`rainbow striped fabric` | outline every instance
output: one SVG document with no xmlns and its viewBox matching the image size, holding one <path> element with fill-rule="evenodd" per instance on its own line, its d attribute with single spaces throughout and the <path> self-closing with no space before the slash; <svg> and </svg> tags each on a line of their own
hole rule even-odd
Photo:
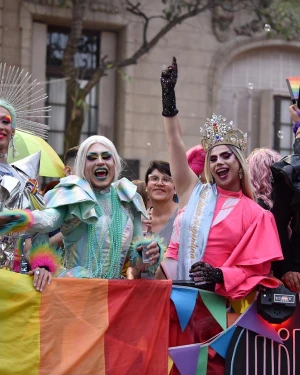
<svg viewBox="0 0 300 375">
<path fill-rule="evenodd" d="M 136 280 L 62 279 L 55 279 L 41 294 L 33 288 L 31 277 L 0 269 L 0 375 L 50 375 L 83 375 L 104 374 L 108 375 L 127 374 L 147 374 L 166 375 L 168 371 L 168 345 L 171 281 Z"/>
</svg>

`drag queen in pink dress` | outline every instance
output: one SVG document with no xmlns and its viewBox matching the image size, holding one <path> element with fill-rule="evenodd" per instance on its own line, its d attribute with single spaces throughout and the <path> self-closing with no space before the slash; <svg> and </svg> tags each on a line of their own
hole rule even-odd
<svg viewBox="0 0 300 375">
<path fill-rule="evenodd" d="M 182 133 L 177 113 L 174 88 L 177 80 L 177 66 L 175 58 L 172 65 L 162 75 L 161 79 L 163 90 L 163 113 L 169 149 L 171 169 L 179 200 L 180 211 L 175 223 L 170 245 L 161 268 L 169 278 L 181 280 L 193 279 L 196 283 L 215 282 L 215 292 L 234 299 L 243 298 L 259 284 L 269 287 L 277 287 L 277 282 L 268 277 L 272 261 L 282 259 L 282 254 L 273 215 L 262 209 L 254 200 L 244 155 L 247 142 L 246 135 L 221 116 L 213 115 L 200 130 L 201 142 L 206 152 L 205 173 L 208 184 L 202 184 L 188 166 L 185 156 L 185 150 L 181 135 Z M 159 271 L 157 277 L 162 276 Z"/>
<path fill-rule="evenodd" d="M 253 291 L 258 284 L 268 287 L 278 287 L 278 282 L 269 276 L 272 261 L 283 259 L 275 222 L 271 213 L 261 208 L 254 200 L 245 158 L 243 152 L 246 148 L 246 135 L 234 127 L 232 122 L 227 123 L 222 116 L 213 115 L 200 130 L 201 144 L 206 152 L 205 167 L 206 184 L 202 184 L 188 165 L 176 106 L 175 87 L 177 80 L 177 65 L 175 57 L 171 66 L 163 72 L 161 77 L 163 112 L 172 175 L 179 201 L 179 212 L 174 224 L 174 228 L 169 247 L 162 263 L 156 274 L 156 278 L 168 278 L 178 280 L 189 280 L 196 285 L 209 283 L 215 292 L 231 299 L 241 299 Z M 171 301 L 170 337 L 169 347 L 205 342 L 223 331 L 200 299 L 198 300 L 193 313 L 185 330 L 181 332 L 175 308 Z M 224 359 L 215 353 L 209 353 L 207 371 L 207 375 L 224 375 Z M 170 374 L 180 374 L 174 365 Z"/>
</svg>

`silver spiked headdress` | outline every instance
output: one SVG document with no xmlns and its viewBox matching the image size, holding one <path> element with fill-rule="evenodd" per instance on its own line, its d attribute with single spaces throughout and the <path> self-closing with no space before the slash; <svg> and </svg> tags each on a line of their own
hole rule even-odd
<svg viewBox="0 0 300 375">
<path fill-rule="evenodd" d="M 47 93 L 43 93 L 43 88 L 38 86 L 41 84 L 35 80 L 31 81 L 31 75 L 13 66 L 6 67 L 6 64 L 0 63 L 0 106 L 5 108 L 10 112 L 12 119 L 12 127 L 16 129 L 36 135 L 46 139 L 48 135 L 49 126 L 35 121 L 32 119 L 50 117 L 43 112 L 49 112 L 52 108 L 43 106 L 36 108 L 31 107 L 37 103 L 43 103 L 47 97 Z"/>
</svg>

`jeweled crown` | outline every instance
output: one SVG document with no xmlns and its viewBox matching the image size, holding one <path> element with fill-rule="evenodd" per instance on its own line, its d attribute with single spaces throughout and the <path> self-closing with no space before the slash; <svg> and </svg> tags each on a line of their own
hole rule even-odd
<svg viewBox="0 0 300 375">
<path fill-rule="evenodd" d="M 204 124 L 204 128 L 200 127 L 200 131 L 201 141 L 202 146 L 206 151 L 213 147 L 217 145 L 223 144 L 228 145 L 233 145 L 239 148 L 244 152 L 246 151 L 247 143 L 247 134 L 238 129 L 234 127 L 232 120 L 227 124 L 227 119 L 222 116 L 218 116 L 213 114 L 211 119 L 207 119 L 206 123 Z"/>
</svg>

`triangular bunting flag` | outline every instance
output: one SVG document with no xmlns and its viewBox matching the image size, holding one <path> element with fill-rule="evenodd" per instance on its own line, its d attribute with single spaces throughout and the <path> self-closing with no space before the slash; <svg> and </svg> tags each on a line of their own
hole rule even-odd
<svg viewBox="0 0 300 375">
<path fill-rule="evenodd" d="M 208 354 L 208 346 L 206 345 L 200 347 L 200 352 L 198 357 L 197 370 L 196 375 L 205 375 L 207 372 Z"/>
<path fill-rule="evenodd" d="M 174 302 L 177 313 L 182 331 L 184 330 L 189 321 L 194 309 L 198 293 L 198 289 L 183 287 L 179 287 L 173 286 L 170 298 Z"/>
<path fill-rule="evenodd" d="M 218 354 L 224 358 L 226 357 L 227 350 L 230 342 L 235 330 L 235 326 L 233 326 L 223 333 L 214 341 L 209 345 L 218 353 Z"/>
<path fill-rule="evenodd" d="M 278 334 L 271 324 L 264 320 L 261 316 L 257 314 L 257 305 L 256 300 L 236 322 L 236 325 L 250 330 L 260 335 L 275 341 L 283 345 L 283 342 Z"/>
<path fill-rule="evenodd" d="M 198 290 L 204 303 L 207 308 L 219 324 L 223 329 L 224 331 L 227 327 L 226 312 L 226 302 L 225 298 L 215 293 L 202 290 Z"/>
<path fill-rule="evenodd" d="M 168 375 L 169 375 L 173 366 L 173 362 L 174 363 L 171 357 L 170 356 L 169 354 L 168 359 Z"/>
<path fill-rule="evenodd" d="M 199 353 L 200 349 L 200 344 L 194 344 L 196 345 L 191 345 L 176 347 L 169 348 L 169 354 L 174 362 L 181 375 L 195 375 L 197 370 L 197 366 Z"/>
</svg>

